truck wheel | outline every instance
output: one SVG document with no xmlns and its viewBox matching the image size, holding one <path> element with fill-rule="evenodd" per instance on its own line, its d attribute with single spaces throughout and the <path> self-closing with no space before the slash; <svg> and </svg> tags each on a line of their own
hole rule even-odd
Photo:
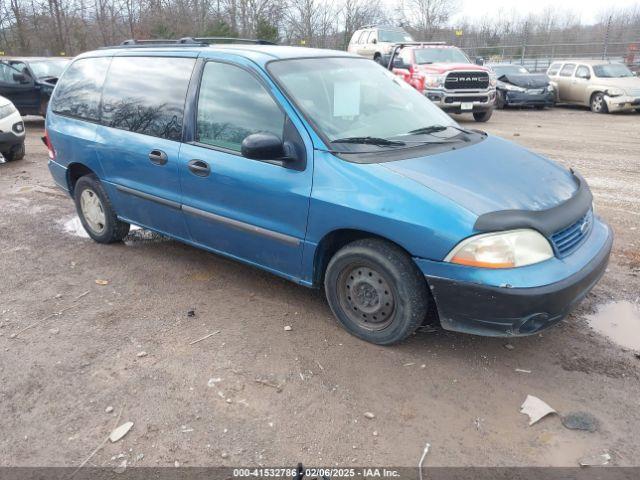
<svg viewBox="0 0 640 480">
<path fill-rule="evenodd" d="M 375 53 L 374 56 L 373 60 L 377 63 L 384 66 L 384 61 L 383 63 L 382 55 L 379 53 Z"/>
<path fill-rule="evenodd" d="M 130 224 L 119 220 L 116 215 L 109 198 L 100 181 L 94 174 L 82 176 L 76 183 L 74 189 L 74 198 L 77 212 L 84 228 L 92 239 L 99 243 L 112 243 L 121 241 L 128 233 L 130 228 Z"/>
<path fill-rule="evenodd" d="M 604 94 L 600 92 L 597 92 L 592 95 L 590 103 L 590 107 L 592 112 L 597 113 L 608 113 L 608 108 L 606 102 L 604 98 Z"/>
<path fill-rule="evenodd" d="M 488 121 L 491 117 L 494 109 L 490 109 L 482 112 L 474 112 L 473 115 L 475 121 L 480 122 L 484 122 Z"/>
<path fill-rule="evenodd" d="M 425 319 L 428 308 L 428 290 L 424 277 L 408 255 L 395 245 L 379 239 L 364 239 L 350 243 L 338 251 L 331 259 L 326 270 L 324 285 L 326 297 L 332 311 L 344 328 L 352 334 L 369 342 L 381 345 L 389 345 L 403 340 L 417 329 Z"/>
</svg>

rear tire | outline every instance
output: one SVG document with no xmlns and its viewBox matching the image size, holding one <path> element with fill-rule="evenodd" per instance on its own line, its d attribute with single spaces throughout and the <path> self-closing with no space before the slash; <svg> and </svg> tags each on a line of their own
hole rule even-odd
<svg viewBox="0 0 640 480">
<path fill-rule="evenodd" d="M 592 95 L 590 103 L 590 107 L 592 112 L 597 113 L 608 113 L 608 108 L 605 100 L 604 99 L 604 94 L 600 92 L 597 92 Z"/>
<path fill-rule="evenodd" d="M 491 117 L 493 112 L 493 109 L 481 112 L 474 112 L 473 115 L 475 121 L 478 122 L 484 122 L 488 121 Z"/>
<path fill-rule="evenodd" d="M 429 293 L 425 279 L 410 257 L 398 247 L 388 242 L 377 239 L 364 239 L 350 243 L 338 251 L 332 258 L 327 267 L 324 284 L 326 297 L 333 314 L 348 332 L 366 341 L 381 345 L 388 345 L 402 341 L 416 330 L 423 322 L 427 314 Z"/>
<path fill-rule="evenodd" d="M 74 197 L 77 213 L 86 231 L 94 241 L 105 244 L 119 242 L 129 233 L 130 224 L 119 220 L 107 194 L 98 178 L 92 174 L 81 177 L 76 183 L 74 189 Z"/>
</svg>

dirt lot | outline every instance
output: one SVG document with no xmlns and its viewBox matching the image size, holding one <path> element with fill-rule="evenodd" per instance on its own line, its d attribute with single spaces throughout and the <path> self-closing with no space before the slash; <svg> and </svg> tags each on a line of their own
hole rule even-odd
<svg viewBox="0 0 640 480">
<path fill-rule="evenodd" d="M 252 268 L 138 230 L 124 245 L 102 246 L 64 231 L 64 223 L 74 217 L 73 202 L 55 188 L 47 170 L 41 120 L 28 121 L 27 157 L 23 161 L 0 165 L 0 261 L 0 465 L 79 465 L 110 432 L 118 416 L 135 424 L 124 440 L 104 446 L 87 465 L 118 465 L 122 453 L 131 465 L 147 466 L 290 465 L 300 462 L 317 465 L 416 465 L 426 441 L 433 445 L 424 465 L 534 465 L 575 466 L 582 455 L 609 451 L 615 465 L 640 465 L 640 358 L 589 329 L 585 317 L 600 305 L 615 301 L 638 302 L 640 262 L 640 114 L 602 116 L 578 109 L 558 108 L 552 111 L 498 111 L 487 125 L 462 122 L 512 140 L 579 170 L 592 185 L 599 214 L 609 221 L 617 233 L 611 264 L 603 280 L 569 319 L 545 334 L 519 339 L 491 339 L 437 331 L 421 331 L 402 345 L 385 348 L 367 344 L 347 334 L 336 324 L 320 292 L 308 290 Z M 587 411 L 600 420 L 597 433 L 567 430 L 553 415 L 530 427 L 519 409 L 527 394 L 538 396 L 560 412 Z M 218 333 L 191 346 L 192 341 L 214 332 Z M 42 319 L 46 321 L 10 337 Z"/>
</svg>

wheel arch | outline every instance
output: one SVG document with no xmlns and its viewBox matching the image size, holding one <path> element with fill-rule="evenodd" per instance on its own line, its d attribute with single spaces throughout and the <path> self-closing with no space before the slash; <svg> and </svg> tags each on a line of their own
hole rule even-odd
<svg viewBox="0 0 640 480">
<path fill-rule="evenodd" d="M 376 233 L 358 229 L 343 228 L 331 231 L 325 234 L 316 246 L 314 254 L 312 284 L 316 287 L 322 285 L 327 266 L 330 260 L 336 252 L 346 245 L 354 241 L 369 238 L 373 238 L 385 241 L 394 245 L 403 251 L 411 258 L 413 256 L 402 246 L 392 240 Z"/>
<path fill-rule="evenodd" d="M 79 178 L 83 176 L 92 174 L 95 175 L 95 172 L 84 164 L 77 162 L 75 162 L 70 164 L 67 168 L 67 183 L 69 190 L 70 195 L 73 196 L 75 186 Z"/>
</svg>

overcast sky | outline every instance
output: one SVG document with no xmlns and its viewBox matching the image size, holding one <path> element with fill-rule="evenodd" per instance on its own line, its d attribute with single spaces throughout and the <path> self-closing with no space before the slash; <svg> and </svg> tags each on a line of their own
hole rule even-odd
<svg viewBox="0 0 640 480">
<path fill-rule="evenodd" d="M 612 7 L 624 7 L 639 3 L 640 0 L 529 0 L 458 0 L 460 7 L 460 12 L 452 18 L 451 24 L 455 26 L 455 20 L 465 17 L 469 19 L 476 17 L 482 17 L 487 15 L 491 17 L 497 15 L 501 10 L 507 13 L 514 11 L 523 15 L 540 12 L 547 7 L 552 7 L 570 11 L 579 15 L 584 23 L 596 23 L 599 13 Z"/>
</svg>

